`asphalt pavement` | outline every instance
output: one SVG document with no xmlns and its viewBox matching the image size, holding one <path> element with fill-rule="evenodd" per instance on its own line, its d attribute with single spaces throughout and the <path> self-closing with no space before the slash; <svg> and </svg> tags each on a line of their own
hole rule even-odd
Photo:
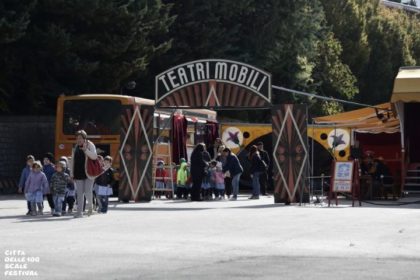
<svg viewBox="0 0 420 280">
<path fill-rule="evenodd" d="M 263 197 L 259 200 L 248 200 L 246 196 L 240 196 L 238 201 L 218 201 L 198 202 L 159 200 L 148 203 L 111 204 L 108 214 L 96 214 L 89 217 L 75 219 L 71 216 L 51 217 L 46 209 L 44 216 L 25 216 L 26 202 L 19 196 L 2 196 L 0 200 L 0 251 L 3 255 L 0 279 L 386 279 L 420 279 L 420 204 L 375 206 L 364 203 L 362 207 L 350 207 L 350 201 L 340 201 L 339 205 L 328 208 L 325 204 L 292 205 L 274 204 L 272 197 Z"/>
</svg>

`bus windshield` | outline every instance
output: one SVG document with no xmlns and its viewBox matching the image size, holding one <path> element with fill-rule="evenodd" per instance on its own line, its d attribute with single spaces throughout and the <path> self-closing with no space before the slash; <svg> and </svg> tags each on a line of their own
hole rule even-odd
<svg viewBox="0 0 420 280">
<path fill-rule="evenodd" d="M 63 133 L 66 135 L 74 135 L 76 131 L 83 129 L 87 132 L 88 135 L 116 135 L 120 133 L 120 125 L 121 103 L 117 100 L 100 100 L 96 99 L 94 100 L 67 100 L 64 102 L 63 115 Z"/>
</svg>

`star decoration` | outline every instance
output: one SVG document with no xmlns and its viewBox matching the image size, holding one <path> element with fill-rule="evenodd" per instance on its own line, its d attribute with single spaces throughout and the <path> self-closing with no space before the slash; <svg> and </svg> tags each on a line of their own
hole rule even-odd
<svg viewBox="0 0 420 280">
<path fill-rule="evenodd" d="M 231 141 L 236 144 L 238 145 L 240 144 L 239 137 L 238 138 L 239 131 L 237 131 L 233 133 L 229 131 L 228 130 L 229 135 L 229 139 L 228 137 L 227 141 Z"/>
<path fill-rule="evenodd" d="M 346 144 L 347 143 L 343 140 L 344 134 L 342 134 L 337 136 L 335 135 L 329 136 L 333 138 L 333 142 L 332 144 L 333 148 L 334 148 L 342 144 Z"/>
</svg>

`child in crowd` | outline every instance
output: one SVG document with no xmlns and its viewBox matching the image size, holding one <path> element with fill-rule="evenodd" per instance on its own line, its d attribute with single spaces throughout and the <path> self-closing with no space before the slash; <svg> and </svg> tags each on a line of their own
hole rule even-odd
<svg viewBox="0 0 420 280">
<path fill-rule="evenodd" d="M 70 180 L 67 185 L 64 198 L 62 209 L 62 214 L 66 214 L 66 209 L 70 214 L 72 213 L 75 201 L 75 197 L 76 193 L 74 183 L 70 178 Z M 69 165 L 69 161 L 67 157 L 63 156 L 61 156 L 59 161 L 63 163 L 64 168 L 64 172 L 70 176 L 70 171 L 68 167 Z M 67 210 L 67 206 L 68 204 L 68 208 Z"/>
<path fill-rule="evenodd" d="M 41 171 L 42 169 L 42 165 L 40 161 L 35 161 L 32 166 L 32 169 L 25 183 L 25 196 L 27 200 L 31 205 L 31 215 L 36 216 L 36 214 L 43 215 L 43 195 L 49 192 L 49 188 L 48 181 L 45 174 Z M 37 210 L 37 206 L 38 208 L 38 213 Z"/>
<path fill-rule="evenodd" d="M 67 185 L 70 181 L 70 177 L 65 171 L 65 163 L 60 161 L 56 163 L 56 172 L 52 175 L 50 183 L 50 187 L 51 193 L 53 197 L 54 205 L 55 207 L 51 215 L 58 217 L 62 215 L 62 207 L 66 192 Z"/>
<path fill-rule="evenodd" d="M 180 165 L 179 169 L 177 173 L 177 197 L 178 199 L 185 198 L 183 199 L 188 199 L 188 189 L 187 182 L 189 174 L 188 167 L 186 160 L 182 157 L 180 160 Z"/>
<path fill-rule="evenodd" d="M 176 163 L 172 163 L 172 172 L 171 177 L 172 175 L 172 180 L 166 180 L 165 184 L 165 188 L 168 189 L 165 193 L 167 199 L 171 199 L 173 198 L 173 194 L 176 193 L 177 185 L 176 186 L 177 178 L 177 174 Z M 170 173 L 169 171 L 166 173 Z M 169 174 L 168 175 L 169 177 Z"/>
<path fill-rule="evenodd" d="M 96 178 L 95 183 L 97 186 L 97 193 L 96 191 L 98 201 L 100 206 L 98 213 L 103 213 L 103 214 L 107 213 L 108 209 L 109 196 L 111 196 L 113 191 L 112 186 L 114 179 L 114 171 L 111 166 L 112 166 L 112 157 L 106 156 L 103 161 L 103 166 L 104 172 L 100 176 Z"/>
<path fill-rule="evenodd" d="M 156 187 L 157 191 L 155 191 L 155 198 L 160 199 L 162 194 L 162 191 L 159 191 L 165 189 L 165 186 L 167 174 L 166 170 L 164 168 L 164 162 L 163 160 L 159 160 L 157 163 L 157 166 L 155 176 L 155 189 Z"/>
<path fill-rule="evenodd" d="M 25 193 L 25 184 L 28 177 L 31 171 L 32 166 L 35 160 L 34 156 L 30 155 L 29 154 L 26 158 L 26 165 L 23 169 L 21 173 L 21 174 L 18 186 L 19 189 L 18 190 L 19 193 Z M 31 204 L 28 200 L 27 203 L 27 207 L 28 211 L 26 214 L 26 215 L 30 215 L 31 213 Z"/>
<path fill-rule="evenodd" d="M 211 179 L 211 173 L 212 171 L 210 167 L 207 167 L 205 171 L 205 175 L 203 179 L 201 187 L 202 189 L 202 194 L 203 200 L 210 200 L 212 199 L 212 195 L 211 184 L 210 185 Z"/>
<path fill-rule="evenodd" d="M 214 185 L 215 200 L 219 200 L 224 199 L 224 193 L 225 189 L 224 180 L 224 176 L 222 168 L 222 162 L 212 161 L 211 164 L 211 170 L 212 168 L 211 177 L 212 175 L 211 180 Z"/>
<path fill-rule="evenodd" d="M 100 213 L 102 208 L 101 201 L 98 194 L 99 186 L 96 181 L 96 178 L 95 181 L 93 185 L 92 194 L 92 199 L 94 207 L 94 209 L 98 212 L 96 213 Z M 98 154 L 97 159 L 100 163 L 100 164 L 104 169 L 104 157 Z M 83 212 L 85 209 L 86 201 L 86 197 L 84 200 Z"/>
<path fill-rule="evenodd" d="M 44 162 L 43 170 L 42 170 L 46 176 L 49 184 L 51 183 L 51 178 L 52 176 L 55 172 L 55 167 L 53 163 L 54 161 L 54 157 L 52 153 L 46 153 L 44 157 L 43 158 L 43 164 Z M 51 213 L 53 213 L 55 208 L 55 207 L 52 195 L 51 193 L 46 193 L 46 197 L 49 205 L 51 209 Z"/>
</svg>

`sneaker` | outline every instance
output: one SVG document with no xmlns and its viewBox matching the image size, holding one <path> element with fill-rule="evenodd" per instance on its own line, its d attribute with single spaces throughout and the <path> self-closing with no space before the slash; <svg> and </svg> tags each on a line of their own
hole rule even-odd
<svg viewBox="0 0 420 280">
<path fill-rule="evenodd" d="M 93 213 L 92 209 L 89 209 L 87 213 L 87 216 L 91 216 Z"/>
<path fill-rule="evenodd" d="M 61 215 L 57 213 L 55 213 L 51 216 L 58 217 L 62 216 Z"/>
<path fill-rule="evenodd" d="M 69 209 L 68 212 L 70 214 L 72 214 L 73 210 L 71 209 Z"/>
<path fill-rule="evenodd" d="M 27 216 L 31 215 L 31 211 L 29 209 L 28 212 L 26 214 Z"/>
<path fill-rule="evenodd" d="M 35 211 L 31 211 L 31 216 L 37 216 L 37 212 Z"/>
<path fill-rule="evenodd" d="M 43 210 L 39 210 L 38 213 L 38 215 L 43 215 Z"/>
<path fill-rule="evenodd" d="M 232 197 L 228 200 L 232 201 L 236 201 L 237 199 L 237 197 L 233 197 L 235 196 Z"/>
<path fill-rule="evenodd" d="M 84 216 L 81 214 L 76 213 L 73 217 L 76 218 L 81 218 Z"/>
</svg>

